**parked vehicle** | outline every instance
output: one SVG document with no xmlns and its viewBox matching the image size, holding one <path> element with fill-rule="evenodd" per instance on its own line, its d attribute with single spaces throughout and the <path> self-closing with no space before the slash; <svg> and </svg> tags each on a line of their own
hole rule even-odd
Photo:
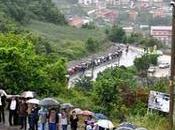
<svg viewBox="0 0 175 130">
<path fill-rule="evenodd" d="M 154 66 L 151 66 L 150 68 L 149 66 L 148 73 L 153 73 L 157 70 L 156 69 Z"/>
<path fill-rule="evenodd" d="M 160 65 L 159 63 L 159 68 L 162 69 L 169 68 L 170 67 L 169 63 L 161 63 Z"/>
</svg>

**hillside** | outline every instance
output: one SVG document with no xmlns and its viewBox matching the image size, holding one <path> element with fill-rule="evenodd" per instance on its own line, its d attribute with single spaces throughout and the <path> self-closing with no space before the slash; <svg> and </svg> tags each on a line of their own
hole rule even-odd
<svg viewBox="0 0 175 130">
<path fill-rule="evenodd" d="M 79 58 L 89 54 L 88 50 L 85 47 L 85 43 L 89 37 L 95 40 L 96 40 L 102 44 L 104 44 L 105 36 L 105 34 L 103 30 L 95 29 L 82 29 L 71 27 L 66 24 L 66 21 L 63 14 L 62 13 L 56 5 L 60 5 L 59 4 L 58 0 L 56 4 L 51 1 L 53 0 L 29 0 L 31 1 L 23 0 L 24 1 L 18 0 L 2 0 L 0 3 L 0 19 L 1 19 L 0 23 L 1 29 L 0 27 L 0 32 L 5 33 L 10 32 L 19 33 L 23 33 L 27 32 L 34 33 L 35 36 L 44 38 L 51 46 L 52 50 L 61 56 L 70 60 Z M 69 5 L 74 1 L 70 1 L 66 0 L 68 1 L 60 1 L 62 6 L 63 5 Z M 102 49 L 106 47 L 105 45 Z M 100 49 L 96 51 L 100 51 L 101 49 Z"/>
</svg>

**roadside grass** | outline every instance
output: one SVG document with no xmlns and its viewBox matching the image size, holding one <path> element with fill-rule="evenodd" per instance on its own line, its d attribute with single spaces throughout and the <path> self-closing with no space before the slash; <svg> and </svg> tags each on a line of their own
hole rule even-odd
<svg viewBox="0 0 175 130">
<path fill-rule="evenodd" d="M 147 128 L 149 130 L 167 130 L 169 128 L 168 119 L 168 118 L 161 116 L 160 116 L 157 114 L 153 114 L 149 113 L 151 114 L 147 114 L 143 116 L 135 115 L 136 116 L 131 116 L 129 117 L 129 121 L 135 124 L 137 124 L 137 126 Z"/>
</svg>

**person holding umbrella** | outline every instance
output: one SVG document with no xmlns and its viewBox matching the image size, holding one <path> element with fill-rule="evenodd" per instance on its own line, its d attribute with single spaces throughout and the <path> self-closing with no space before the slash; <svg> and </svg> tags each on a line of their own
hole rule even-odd
<svg viewBox="0 0 175 130">
<path fill-rule="evenodd" d="M 18 101 L 14 96 L 10 99 L 8 106 L 9 114 L 9 124 L 10 126 L 15 125 L 17 125 L 18 118 L 17 117 L 18 104 L 19 106 Z M 13 123 L 12 121 L 13 119 Z"/>
<path fill-rule="evenodd" d="M 77 130 L 78 124 L 79 119 L 78 116 L 77 116 L 75 111 L 72 111 L 72 113 L 70 117 L 70 120 L 71 130 Z"/>
<path fill-rule="evenodd" d="M 41 107 L 41 108 L 38 113 L 39 117 L 39 130 L 45 130 L 46 129 L 47 117 L 48 111 L 45 107 Z"/>
<path fill-rule="evenodd" d="M 58 125 L 59 127 L 58 123 L 59 123 L 58 115 L 55 109 L 53 107 L 49 112 L 48 118 L 49 130 L 58 130 Z"/>
<path fill-rule="evenodd" d="M 20 104 L 19 105 L 19 113 L 20 125 L 21 125 L 20 129 L 24 129 L 23 128 L 26 130 L 27 126 L 27 115 L 28 115 L 27 111 L 28 107 L 26 102 L 25 99 L 22 99 Z"/>
<path fill-rule="evenodd" d="M 68 122 L 68 116 L 65 109 L 63 109 L 60 115 L 60 125 L 61 123 L 62 130 L 67 130 Z"/>
<path fill-rule="evenodd" d="M 5 125 L 5 118 L 4 109 L 6 105 L 6 103 L 5 103 L 7 95 L 5 91 L 1 89 L 0 88 L 0 122 L 3 122 Z M 0 86 L 2 88 L 3 87 L 1 83 Z"/>
</svg>

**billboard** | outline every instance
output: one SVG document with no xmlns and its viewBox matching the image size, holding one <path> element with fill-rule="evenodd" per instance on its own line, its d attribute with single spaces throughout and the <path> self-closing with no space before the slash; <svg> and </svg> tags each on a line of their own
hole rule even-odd
<svg viewBox="0 0 175 130">
<path fill-rule="evenodd" d="M 150 93 L 148 103 L 148 108 L 153 109 L 159 110 L 160 111 L 169 113 L 169 110 L 170 98 L 169 94 L 159 92 L 155 91 L 150 91 Z"/>
</svg>

